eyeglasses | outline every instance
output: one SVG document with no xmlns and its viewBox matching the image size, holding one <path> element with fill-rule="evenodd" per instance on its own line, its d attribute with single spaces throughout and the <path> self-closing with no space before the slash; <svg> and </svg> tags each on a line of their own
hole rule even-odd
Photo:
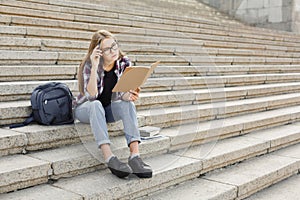
<svg viewBox="0 0 300 200">
<path fill-rule="evenodd" d="M 106 55 L 108 55 L 113 51 L 115 51 L 119 48 L 118 43 L 114 42 L 111 47 L 108 47 L 104 49 L 102 49 L 102 53 Z"/>
</svg>

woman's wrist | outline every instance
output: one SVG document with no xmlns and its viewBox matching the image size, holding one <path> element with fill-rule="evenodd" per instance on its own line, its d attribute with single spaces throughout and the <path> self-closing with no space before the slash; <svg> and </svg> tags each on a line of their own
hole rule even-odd
<svg viewBox="0 0 300 200">
<path fill-rule="evenodd" d="M 126 92 L 124 93 L 123 94 L 121 97 L 121 100 L 125 101 L 129 101 L 130 99 L 130 93 L 128 92 Z"/>
<path fill-rule="evenodd" d="M 98 66 L 96 66 L 92 65 L 91 70 L 95 72 L 97 72 L 98 68 Z"/>
<path fill-rule="evenodd" d="M 135 91 L 131 90 L 130 91 L 123 94 L 121 98 L 122 100 L 127 101 L 134 101 L 138 100 L 139 96 L 139 93 Z"/>
</svg>

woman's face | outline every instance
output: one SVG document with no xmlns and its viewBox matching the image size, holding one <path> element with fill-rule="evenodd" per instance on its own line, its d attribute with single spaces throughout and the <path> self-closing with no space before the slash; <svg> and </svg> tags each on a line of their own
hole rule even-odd
<svg viewBox="0 0 300 200">
<path fill-rule="evenodd" d="M 103 58 L 106 63 L 111 63 L 115 61 L 119 58 L 119 50 L 118 45 L 114 39 L 112 38 L 107 38 L 102 41 L 100 48 L 102 51 Z"/>
</svg>

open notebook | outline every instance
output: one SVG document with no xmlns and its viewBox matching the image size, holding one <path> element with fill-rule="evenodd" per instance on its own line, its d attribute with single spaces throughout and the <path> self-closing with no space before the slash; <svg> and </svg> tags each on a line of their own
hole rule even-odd
<svg viewBox="0 0 300 200">
<path fill-rule="evenodd" d="M 127 67 L 123 73 L 123 74 L 113 89 L 112 92 L 127 92 L 130 90 L 134 90 L 136 89 L 145 83 L 147 79 L 158 65 L 159 63 L 159 61 L 158 61 L 154 63 L 149 67 L 145 66 L 137 66 Z"/>
</svg>

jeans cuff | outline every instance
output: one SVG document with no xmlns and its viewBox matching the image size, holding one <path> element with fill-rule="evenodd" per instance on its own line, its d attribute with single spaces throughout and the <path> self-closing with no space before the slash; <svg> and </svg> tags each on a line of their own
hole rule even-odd
<svg viewBox="0 0 300 200">
<path fill-rule="evenodd" d="M 97 142 L 99 149 L 101 145 L 104 144 L 109 144 L 110 146 L 111 142 L 110 140 L 103 140 L 101 141 L 97 141 Z"/>
<path fill-rule="evenodd" d="M 128 144 L 128 147 L 130 147 L 130 144 L 133 142 L 138 141 L 138 143 L 141 143 L 141 139 L 139 138 L 131 138 Z"/>
</svg>

